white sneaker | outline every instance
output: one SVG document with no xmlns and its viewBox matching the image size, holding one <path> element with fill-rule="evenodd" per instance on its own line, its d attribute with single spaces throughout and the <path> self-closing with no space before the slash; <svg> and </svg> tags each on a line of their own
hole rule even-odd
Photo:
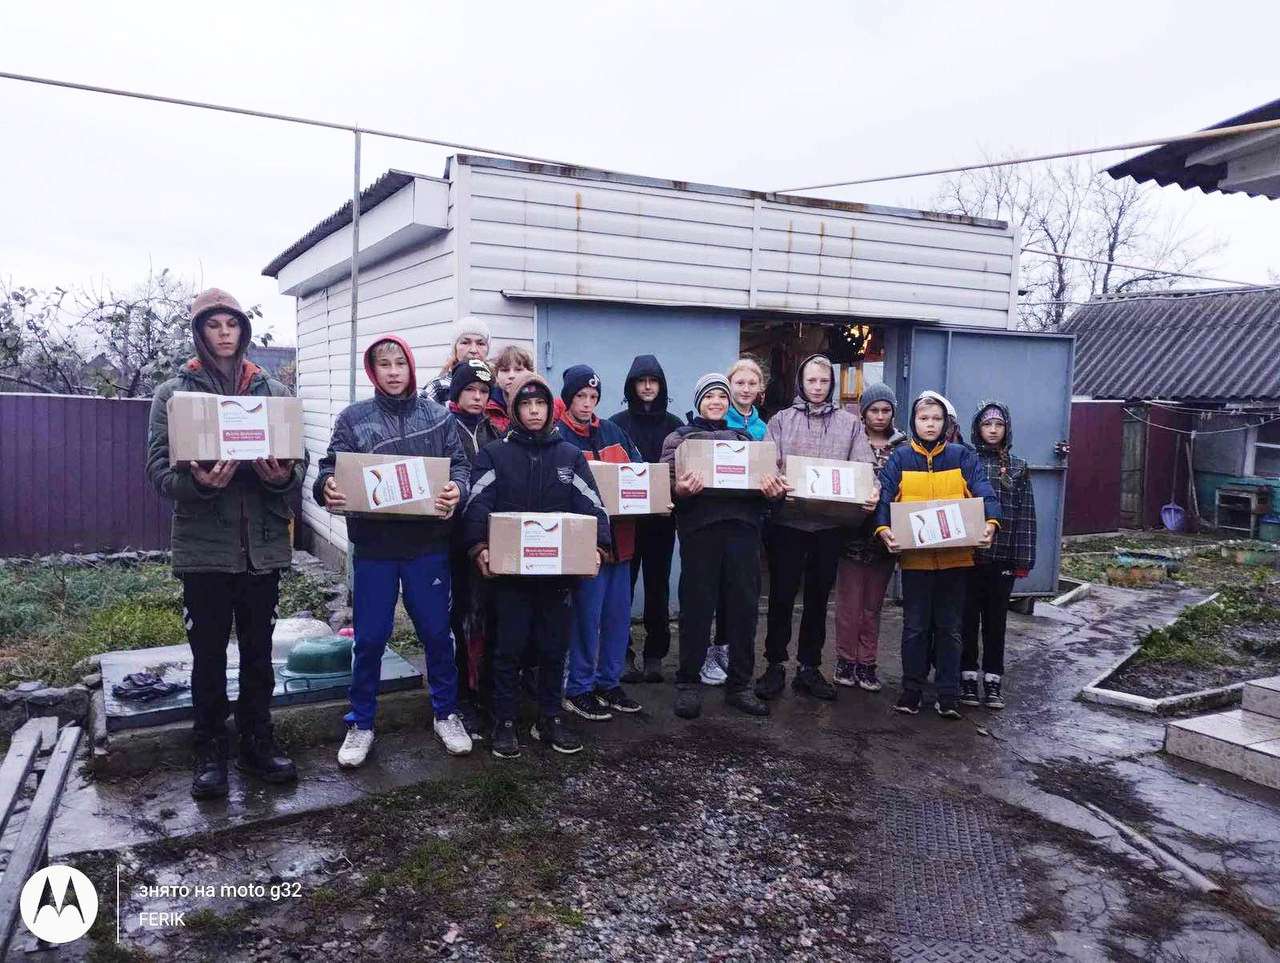
<svg viewBox="0 0 1280 963">
<path fill-rule="evenodd" d="M 710 650 L 714 652 L 716 661 L 720 668 L 727 674 L 729 666 L 729 646 L 726 644 L 718 646 L 711 646 Z"/>
<path fill-rule="evenodd" d="M 727 673 L 721 666 L 717 656 L 718 647 L 713 645 L 708 647 L 706 656 L 700 674 L 701 683 L 712 686 L 724 685 L 727 681 Z"/>
<path fill-rule="evenodd" d="M 374 733 L 372 729 L 361 729 L 356 726 L 351 725 L 337 756 L 339 766 L 343 768 L 356 768 L 364 763 L 370 751 L 374 741 Z"/>
<path fill-rule="evenodd" d="M 472 741 L 461 718 L 456 712 L 443 719 L 436 719 L 433 724 L 433 729 L 444 745 L 448 753 L 452 755 L 464 755 L 470 753 L 473 747 Z"/>
</svg>

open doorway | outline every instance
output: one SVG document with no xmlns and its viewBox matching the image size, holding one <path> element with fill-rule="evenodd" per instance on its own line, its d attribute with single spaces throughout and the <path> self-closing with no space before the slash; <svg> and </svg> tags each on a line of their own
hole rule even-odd
<svg viewBox="0 0 1280 963">
<path fill-rule="evenodd" d="M 797 369 L 803 360 L 816 353 L 826 354 L 836 367 L 839 405 L 856 411 L 864 385 L 884 380 L 885 356 L 885 329 L 883 325 L 857 319 L 808 317 L 799 319 L 747 315 L 741 323 L 740 353 L 758 360 L 768 381 L 760 412 L 766 420 L 778 411 L 790 405 L 796 394 Z"/>
</svg>

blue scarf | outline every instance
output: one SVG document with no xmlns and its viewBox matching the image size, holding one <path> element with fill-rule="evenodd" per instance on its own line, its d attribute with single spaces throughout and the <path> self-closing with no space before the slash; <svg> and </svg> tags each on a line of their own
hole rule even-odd
<svg viewBox="0 0 1280 963">
<path fill-rule="evenodd" d="M 753 406 L 749 415 L 744 417 L 734 405 L 730 404 L 726 417 L 726 421 L 729 427 L 745 432 L 755 441 L 760 441 L 764 439 L 767 433 L 766 423 L 760 418 L 757 408 Z"/>
</svg>

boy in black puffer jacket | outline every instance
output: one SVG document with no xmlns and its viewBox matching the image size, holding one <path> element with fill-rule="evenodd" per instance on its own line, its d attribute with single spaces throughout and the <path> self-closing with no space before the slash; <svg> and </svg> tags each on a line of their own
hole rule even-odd
<svg viewBox="0 0 1280 963">
<path fill-rule="evenodd" d="M 642 568 L 644 573 L 644 626 L 643 669 L 636 668 L 634 655 L 629 659 L 633 667 L 622 677 L 624 682 L 663 682 L 661 663 L 670 651 L 669 583 L 675 540 L 674 517 L 657 515 L 637 519 L 635 551 L 631 561 L 632 593 Z M 627 408 L 609 419 L 622 428 L 638 449 L 645 462 L 656 463 L 661 457 L 664 440 L 683 423 L 668 411 L 668 388 L 664 371 L 654 355 L 640 355 L 635 358 L 626 379 L 624 392 Z"/>
<path fill-rule="evenodd" d="M 488 544 L 489 515 L 494 512 L 569 512 L 597 517 L 597 565 L 611 545 L 609 520 L 583 453 L 560 437 L 553 417 L 554 397 L 542 377 L 530 372 L 519 376 L 507 397 L 511 421 L 507 436 L 481 449 L 474 466 L 472 494 L 465 510 L 463 540 L 481 575 L 490 577 Z M 570 632 L 572 577 L 538 576 L 501 576 L 492 581 L 497 623 L 491 657 L 492 707 L 495 718 L 491 751 L 501 758 L 519 757 L 521 749 L 515 727 L 518 700 L 517 675 L 521 657 L 532 637 L 538 648 L 539 718 L 530 735 L 562 753 L 577 753 L 583 746 L 562 722 L 561 709 L 565 664 Z"/>
<path fill-rule="evenodd" d="M 1028 576 L 1036 561 L 1037 521 L 1031 477 L 1027 461 L 1012 455 L 1012 423 L 1009 408 L 996 400 L 981 403 L 972 422 L 971 439 L 986 475 L 1001 502 L 1004 522 L 990 548 L 975 551 L 975 565 L 970 571 L 962 629 L 962 673 L 960 702 L 995 710 L 1005 708 L 1002 684 L 1008 603 L 1016 579 Z M 979 630 L 982 635 L 982 694 L 979 698 Z"/>
</svg>

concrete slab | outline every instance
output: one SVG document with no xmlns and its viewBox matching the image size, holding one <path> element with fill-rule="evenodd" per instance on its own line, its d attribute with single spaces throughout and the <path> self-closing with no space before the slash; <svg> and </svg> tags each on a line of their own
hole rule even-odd
<svg viewBox="0 0 1280 963">
<path fill-rule="evenodd" d="M 1169 722 L 1170 729 L 1184 729 L 1195 733 L 1199 733 L 1239 745 L 1249 745 L 1280 738 L 1280 720 L 1239 709 Z"/>
<path fill-rule="evenodd" d="M 1280 790 L 1280 739 L 1251 745 L 1245 748 L 1242 760 L 1242 777 L 1273 789 Z"/>
<path fill-rule="evenodd" d="M 1280 720 L 1280 676 L 1246 682 L 1242 698 L 1242 708 L 1248 711 Z"/>
</svg>

